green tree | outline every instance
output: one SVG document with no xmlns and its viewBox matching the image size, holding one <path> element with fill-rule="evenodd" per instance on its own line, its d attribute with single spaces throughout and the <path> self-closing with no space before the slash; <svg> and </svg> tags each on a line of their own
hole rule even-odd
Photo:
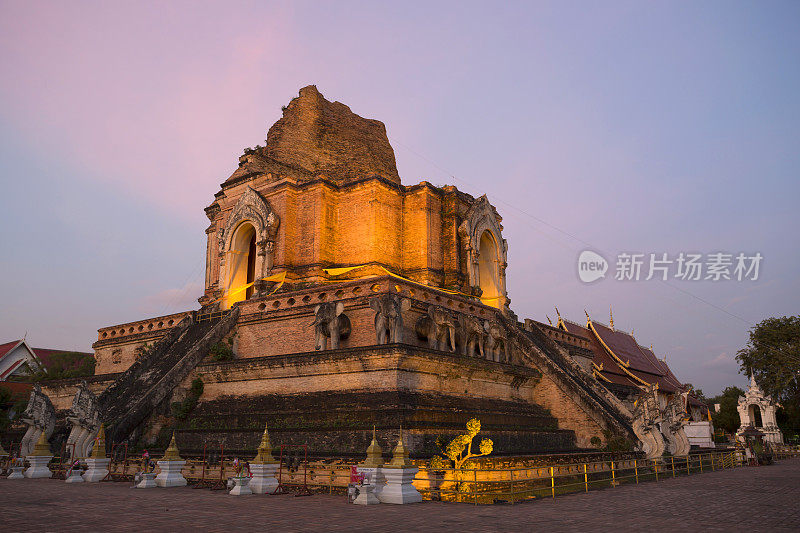
<svg viewBox="0 0 800 533">
<path fill-rule="evenodd" d="M 740 371 L 746 375 L 753 374 L 762 390 L 782 406 L 777 413 L 778 424 L 783 428 L 797 431 L 800 426 L 800 316 L 783 317 L 779 318 L 768 318 L 758 324 L 750 330 L 750 337 L 747 345 L 737 353 L 736 359 L 740 364 Z"/>
<path fill-rule="evenodd" d="M 729 433 L 735 432 L 740 427 L 740 420 L 737 409 L 738 398 L 745 395 L 745 391 L 738 387 L 734 386 L 730 386 L 725 388 L 721 394 L 707 400 L 712 413 L 713 426 L 717 429 L 722 429 Z M 715 404 L 720 404 L 720 411 L 717 413 L 713 412 Z"/>
</svg>

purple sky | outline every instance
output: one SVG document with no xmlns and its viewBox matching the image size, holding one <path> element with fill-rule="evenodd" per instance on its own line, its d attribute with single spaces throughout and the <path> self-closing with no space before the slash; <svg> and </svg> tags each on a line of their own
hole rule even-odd
<svg viewBox="0 0 800 533">
<path fill-rule="evenodd" d="M 679 378 L 712 393 L 744 381 L 733 358 L 751 325 L 767 317 L 797 314 L 800 297 L 798 232 L 800 89 L 800 5 L 796 2 L 557 2 L 549 3 L 201 2 L 0 2 L 0 230 L 3 309 L 0 318 L 0 342 L 27 335 L 34 346 L 89 350 L 99 327 L 195 307 L 202 288 L 207 220 L 202 210 L 236 165 L 243 148 L 263 143 L 267 130 L 299 88 L 314 82 L 325 96 L 386 124 L 404 183 L 451 183 L 476 196 L 485 192 L 503 216 L 509 248 L 508 290 L 517 315 L 542 320 L 558 306 L 563 316 L 582 322 L 585 310 L 604 323 L 613 304 L 615 324 L 665 356 Z M 578 281 L 575 263 L 586 241 L 613 263 L 618 252 L 760 252 L 764 257 L 759 281 L 671 282 L 678 290 L 655 281 L 621 282 L 608 277 L 589 286 Z"/>
</svg>

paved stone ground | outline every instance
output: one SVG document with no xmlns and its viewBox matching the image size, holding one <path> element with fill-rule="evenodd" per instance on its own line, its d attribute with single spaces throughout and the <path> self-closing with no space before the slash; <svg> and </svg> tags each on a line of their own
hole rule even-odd
<svg viewBox="0 0 800 533">
<path fill-rule="evenodd" d="M 771 467 L 740 468 L 620 487 L 529 502 L 516 505 L 486 506 L 432 502 L 405 506 L 381 505 L 366 507 L 347 505 L 343 496 L 317 495 L 302 498 L 289 495 L 233 497 L 224 492 L 183 488 L 138 490 L 125 483 L 113 483 L 69 485 L 57 480 L 0 480 L 1 531 L 169 531 L 173 532 L 190 531 L 272 530 L 277 531 L 473 531 L 619 531 L 664 530 L 689 531 L 800 531 L 800 458 L 784 460 Z"/>
</svg>

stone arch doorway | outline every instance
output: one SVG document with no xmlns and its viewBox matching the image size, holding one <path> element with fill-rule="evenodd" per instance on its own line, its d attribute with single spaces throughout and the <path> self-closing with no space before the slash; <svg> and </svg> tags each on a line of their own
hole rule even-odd
<svg viewBox="0 0 800 533">
<path fill-rule="evenodd" d="M 245 286 L 255 281 L 256 261 L 257 257 L 256 246 L 256 229 L 248 220 L 237 227 L 232 238 L 230 248 L 227 253 L 229 257 L 229 274 L 225 289 L 226 294 L 224 307 L 229 308 L 235 303 L 249 298 L 253 295 L 254 289 L 252 285 L 246 288 Z"/>
<path fill-rule="evenodd" d="M 751 424 L 755 427 L 758 428 L 764 427 L 762 419 L 762 415 L 761 410 L 759 406 L 755 404 L 751 404 L 749 407 L 749 416 Z"/>
<path fill-rule="evenodd" d="M 502 294 L 502 288 L 500 276 L 500 265 L 499 250 L 497 242 L 491 231 L 487 230 L 481 234 L 479 245 L 478 263 L 479 279 L 479 285 L 482 292 L 481 297 L 484 304 L 494 307 L 499 307 L 499 301 Z"/>
</svg>

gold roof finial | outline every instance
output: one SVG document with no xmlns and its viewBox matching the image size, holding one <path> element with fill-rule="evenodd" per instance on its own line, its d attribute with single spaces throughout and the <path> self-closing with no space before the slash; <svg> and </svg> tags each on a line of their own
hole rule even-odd
<svg viewBox="0 0 800 533">
<path fill-rule="evenodd" d="M 50 450 L 49 444 L 46 436 L 46 432 L 43 430 L 37 442 L 34 447 L 33 452 L 29 455 L 36 456 L 51 456 L 53 455 Z"/>
<path fill-rule="evenodd" d="M 611 305 L 609 309 L 610 317 L 610 322 L 609 324 L 612 331 L 615 331 L 614 326 L 613 315 L 613 311 Z"/>
<path fill-rule="evenodd" d="M 101 425 L 94 443 L 91 454 L 91 458 L 100 459 L 106 459 L 106 444 L 105 437 L 104 424 L 101 423 Z"/>
<path fill-rule="evenodd" d="M 382 454 L 382 450 L 376 439 L 376 430 L 373 424 L 373 437 L 370 445 L 367 449 L 367 455 L 365 459 L 359 466 L 366 467 L 378 467 L 384 464 Z"/>
<path fill-rule="evenodd" d="M 548 322 L 552 327 L 552 322 L 549 316 L 547 314 L 546 317 L 548 321 Z"/>
<path fill-rule="evenodd" d="M 591 323 L 591 320 L 587 311 L 584 309 L 585 314 L 587 319 L 587 326 L 588 328 Z"/>
<path fill-rule="evenodd" d="M 401 426 L 400 431 L 400 435 L 396 447 L 394 448 L 392 458 L 389 464 L 386 465 L 387 468 L 403 468 L 412 466 L 409 460 L 409 454 L 403 443 L 403 432 Z"/>
<path fill-rule="evenodd" d="M 183 459 L 180 457 L 176 442 L 175 431 L 173 431 L 172 437 L 169 445 L 162 460 L 167 461 L 178 461 Z"/>
<path fill-rule="evenodd" d="M 252 463 L 259 464 L 272 464 L 277 463 L 272 454 L 272 448 L 268 432 L 267 423 L 265 427 L 261 442 L 258 448 L 258 452 L 256 456 L 252 461 Z"/>
</svg>

